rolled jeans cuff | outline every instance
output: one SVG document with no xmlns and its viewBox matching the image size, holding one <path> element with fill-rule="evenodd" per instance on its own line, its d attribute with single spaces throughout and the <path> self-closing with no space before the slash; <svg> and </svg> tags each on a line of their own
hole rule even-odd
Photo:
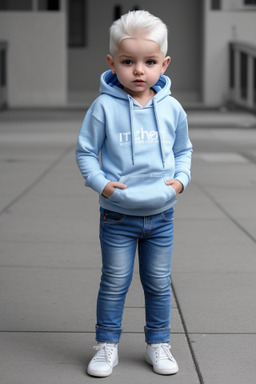
<svg viewBox="0 0 256 384">
<path fill-rule="evenodd" d="M 120 341 L 122 330 L 121 328 L 110 328 L 97 325 L 96 326 L 96 341 L 100 342 L 117 343 Z"/>
<path fill-rule="evenodd" d="M 146 327 L 144 328 L 145 334 L 145 339 L 146 343 L 168 343 L 170 340 L 170 329 L 169 327 L 165 328 L 160 328 L 158 329 L 154 328 L 150 328 Z"/>
</svg>

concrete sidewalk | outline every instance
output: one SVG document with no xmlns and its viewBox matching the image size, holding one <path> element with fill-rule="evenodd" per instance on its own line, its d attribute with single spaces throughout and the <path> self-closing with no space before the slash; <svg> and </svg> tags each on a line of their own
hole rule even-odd
<svg viewBox="0 0 256 384">
<path fill-rule="evenodd" d="M 136 264 L 133 282 L 127 298 L 123 325 L 124 331 L 120 347 L 120 363 L 111 377 L 103 379 L 90 378 L 85 372 L 87 364 L 93 354 L 95 314 L 95 306 L 100 275 L 100 254 L 98 238 L 98 205 L 96 193 L 83 186 L 83 181 L 75 162 L 75 143 L 84 115 L 83 111 L 8 111 L 0 113 L 0 166 L 1 182 L 0 205 L 0 348 L 1 384 L 74 384 L 98 382 L 118 383 L 229 384 L 255 384 L 256 370 L 256 202 L 256 117 L 247 113 L 221 113 L 193 111 L 189 114 L 190 136 L 194 146 L 192 181 L 185 193 L 179 197 L 175 214 L 175 243 L 172 268 L 173 295 L 172 312 L 172 351 L 179 364 L 180 372 L 173 376 L 157 376 L 144 360 L 145 347 L 143 330 L 144 324 L 144 302 Z"/>
</svg>

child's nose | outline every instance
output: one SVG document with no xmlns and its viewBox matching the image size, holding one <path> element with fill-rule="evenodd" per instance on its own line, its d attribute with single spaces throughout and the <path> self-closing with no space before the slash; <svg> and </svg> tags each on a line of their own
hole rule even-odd
<svg viewBox="0 0 256 384">
<path fill-rule="evenodd" d="M 134 72 L 135 74 L 140 75 L 144 74 L 144 69 L 142 64 L 137 64 L 135 67 Z"/>
</svg>

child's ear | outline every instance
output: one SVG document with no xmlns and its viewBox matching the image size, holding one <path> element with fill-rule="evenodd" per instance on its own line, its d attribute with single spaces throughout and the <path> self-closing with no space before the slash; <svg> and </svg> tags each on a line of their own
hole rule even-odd
<svg viewBox="0 0 256 384">
<path fill-rule="evenodd" d="M 168 66 L 171 61 L 171 59 L 168 55 L 166 58 L 165 56 L 164 62 L 163 60 L 161 74 L 164 74 Z"/>
<path fill-rule="evenodd" d="M 115 73 L 114 61 L 112 56 L 108 54 L 107 56 L 107 60 L 110 68 L 113 74 L 114 73 Z"/>
</svg>

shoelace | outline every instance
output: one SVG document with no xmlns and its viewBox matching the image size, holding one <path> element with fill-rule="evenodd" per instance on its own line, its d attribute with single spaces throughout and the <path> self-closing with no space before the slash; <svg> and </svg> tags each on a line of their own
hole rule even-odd
<svg viewBox="0 0 256 384">
<path fill-rule="evenodd" d="M 161 343 L 158 347 L 154 347 L 155 357 L 156 357 L 156 361 L 169 359 L 173 361 L 174 359 L 170 351 L 171 347 L 169 344 L 165 343 L 162 344 Z"/>
<path fill-rule="evenodd" d="M 111 365 L 111 361 L 112 355 L 114 351 L 114 347 L 111 347 L 106 344 L 108 343 L 104 343 L 93 347 L 94 349 L 98 351 L 93 360 L 97 362 L 106 362 Z"/>
</svg>

